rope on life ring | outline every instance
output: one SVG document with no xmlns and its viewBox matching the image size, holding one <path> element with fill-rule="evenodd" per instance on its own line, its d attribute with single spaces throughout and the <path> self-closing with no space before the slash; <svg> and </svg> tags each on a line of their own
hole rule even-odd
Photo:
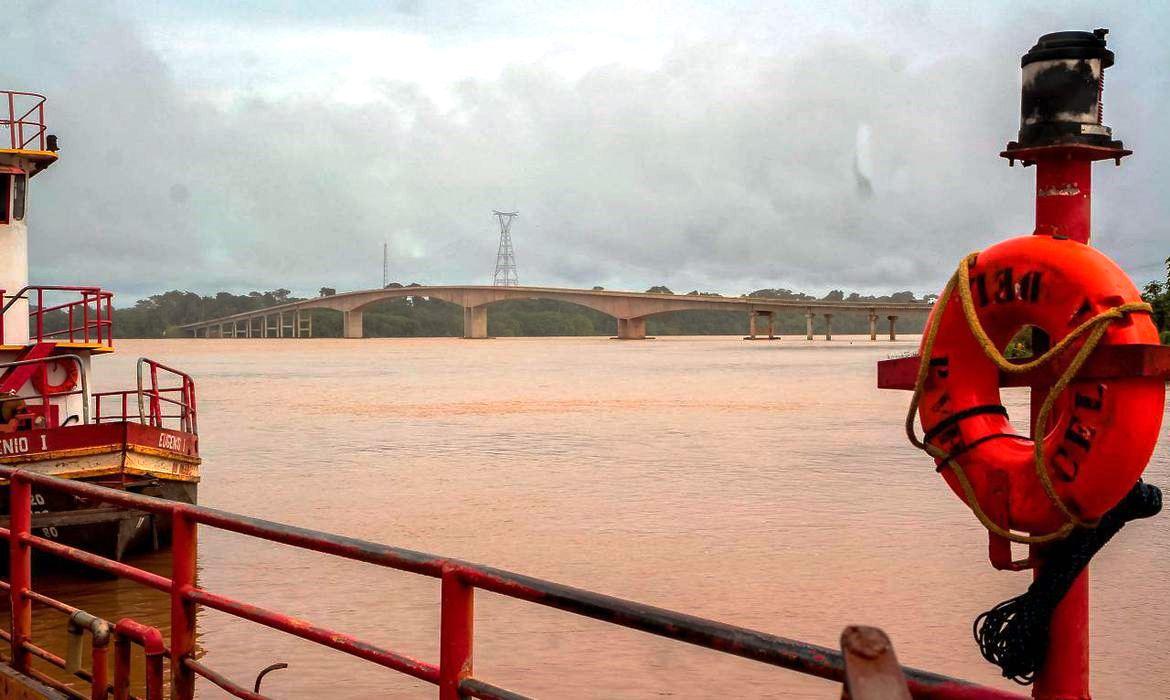
<svg viewBox="0 0 1170 700">
<path fill-rule="evenodd" d="M 1088 521 L 1078 517 L 1058 495 L 1048 473 L 1043 440 L 1035 440 L 1033 461 L 1036 475 L 1049 499 L 1067 520 L 1055 531 L 1039 535 L 1027 535 L 1014 532 L 997 524 L 982 508 L 971 483 L 962 466 L 952 454 L 918 438 L 915 427 L 915 419 L 931 365 L 932 353 L 944 309 L 957 288 L 967 325 L 983 352 L 1001 372 L 1025 373 L 1048 364 L 1083 336 L 1085 340 L 1057 380 L 1048 391 L 1035 421 L 1034 435 L 1045 436 L 1048 420 L 1056 400 L 1075 377 L 1104 335 L 1110 324 L 1134 312 L 1152 313 L 1152 305 L 1142 302 L 1131 302 L 1112 307 L 1083 322 L 1035 360 L 1019 364 L 1009 361 L 996 347 L 979 320 L 972 296 L 969 268 L 976 263 L 979 253 L 972 253 L 963 259 L 945 287 L 935 306 L 940 312 L 932 316 L 925 333 L 915 385 L 905 424 L 910 442 L 951 469 L 963 492 L 963 499 L 986 529 L 1010 541 L 1026 544 L 1040 544 L 1064 539 L 1077 527 L 1095 528 L 1099 521 Z"/>
<path fill-rule="evenodd" d="M 1033 361 L 1017 364 L 1004 357 L 978 317 L 970 278 L 979 254 L 966 255 L 949 280 L 924 331 L 920 362 L 904 429 L 911 443 L 936 459 L 940 470 L 950 469 L 958 486 L 957 492 L 987 530 L 1010 541 L 1032 545 L 1043 544 L 1043 564 L 1026 592 L 1003 602 L 979 615 L 973 623 L 973 633 L 983 658 L 1000 667 L 1003 676 L 1025 686 L 1032 683 L 1046 662 L 1054 612 L 1095 554 L 1129 522 L 1157 514 L 1163 505 L 1160 489 L 1137 478 L 1125 496 L 1097 518 L 1077 514 L 1077 500 L 1062 498 L 1052 481 L 1045 453 L 1045 436 L 1057 399 L 1077 378 L 1078 373 L 1114 323 L 1136 313 L 1152 313 L 1151 305 L 1136 301 L 1116 304 L 1082 322 Z M 957 288 L 962 316 L 952 313 L 946 327 L 951 335 L 966 324 L 971 337 L 943 336 L 940 362 L 945 360 L 957 337 L 976 344 L 964 356 L 968 361 L 982 353 L 1000 373 L 1022 374 L 1047 365 L 1065 351 L 1076 346 L 1075 353 L 1045 395 L 1037 413 L 1032 433 L 1033 449 L 1018 454 L 1014 474 L 1029 476 L 1028 458 L 1043 492 L 1064 523 L 1047 532 L 1020 534 L 1010 521 L 1001 525 L 989 516 L 978 500 L 977 490 L 963 464 L 977 446 L 998 438 L 1021 438 L 1004 431 L 960 434 L 957 444 L 943 443 L 948 449 L 930 442 L 967 419 L 988 421 L 1007 414 L 1001 405 L 957 403 L 948 417 L 930 405 L 933 389 L 928 384 L 943 318 Z M 919 439 L 914 423 L 924 398 L 934 421 L 923 420 L 925 435 Z M 1133 428 L 1135 420 L 1124 413 L 1114 415 L 1119 423 Z M 954 367 L 941 376 L 953 382 Z M 980 462 L 969 463 L 978 479 Z M 987 319 L 994 334 L 994 316 Z M 978 394 L 970 402 L 987 398 Z"/>
</svg>

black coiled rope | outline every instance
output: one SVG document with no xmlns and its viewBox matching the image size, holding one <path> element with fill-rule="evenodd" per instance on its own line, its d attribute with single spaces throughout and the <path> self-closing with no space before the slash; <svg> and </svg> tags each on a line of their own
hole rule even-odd
<svg viewBox="0 0 1170 700">
<path fill-rule="evenodd" d="M 1024 685 L 1031 684 L 1045 660 L 1053 611 L 1094 555 L 1129 521 L 1153 516 L 1162 509 L 1162 495 L 1158 487 L 1139 481 L 1127 495 L 1092 528 L 1077 528 L 1065 538 L 1045 548 L 1044 565 L 1026 592 L 1003 602 L 978 616 L 973 625 L 974 635 L 984 658 L 1002 669 L 1003 676 Z"/>
</svg>

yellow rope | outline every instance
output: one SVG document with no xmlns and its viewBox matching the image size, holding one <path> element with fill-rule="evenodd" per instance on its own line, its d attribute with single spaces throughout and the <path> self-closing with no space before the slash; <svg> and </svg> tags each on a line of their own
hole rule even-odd
<svg viewBox="0 0 1170 700">
<path fill-rule="evenodd" d="M 997 348 L 980 323 L 972 298 L 969 278 L 970 266 L 975 264 L 978 253 L 972 253 L 962 260 L 935 305 L 936 311 L 926 329 L 914 391 L 906 419 L 906 432 L 911 443 L 935 458 L 943 461 L 953 472 L 964 495 L 964 499 L 981 523 L 991 532 L 1012 541 L 1027 544 L 1038 544 L 1065 538 L 1076 526 L 1093 527 L 1097 522 L 1083 520 L 1070 510 L 1057 493 L 1049 475 L 1044 454 L 1044 437 L 1048 419 L 1057 398 L 1062 394 L 1101 340 L 1110 323 L 1132 312 L 1152 312 L 1151 305 L 1140 302 L 1126 303 L 1103 312 L 1084 322 L 1039 357 L 1027 363 L 1018 364 L 1010 362 Z M 1002 371 L 1010 373 L 1023 373 L 1045 365 L 1065 350 L 1082 335 L 1088 335 L 1068 366 L 1047 393 L 1036 419 L 1033 432 L 1035 471 L 1048 497 L 1068 520 L 1055 531 L 1041 535 L 1022 535 L 999 526 L 984 511 L 962 466 L 945 451 L 917 438 L 914 421 L 928 375 L 940 321 L 956 286 L 968 326 L 986 356 Z"/>
</svg>

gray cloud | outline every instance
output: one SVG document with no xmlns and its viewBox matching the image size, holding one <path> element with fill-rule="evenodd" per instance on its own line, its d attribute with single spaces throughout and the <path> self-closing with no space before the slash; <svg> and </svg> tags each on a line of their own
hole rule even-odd
<svg viewBox="0 0 1170 700">
<path fill-rule="evenodd" d="M 510 66 L 496 79 L 463 81 L 442 105 L 415 83 L 385 81 L 361 105 L 325 103 L 310 94 L 269 97 L 249 93 L 225 103 L 183 86 L 127 13 L 69 3 L 17 2 L 20 21 L 0 30 L 10 57 L 0 68 L 3 85 L 47 93 L 52 131 L 62 136 L 62 162 L 34 181 L 31 220 L 34 280 L 97 280 L 131 297 L 168 289 L 361 288 L 380 283 L 382 240 L 390 241 L 393 277 L 402 281 L 486 283 L 496 253 L 493 208 L 515 207 L 522 212 L 513 229 L 522 283 L 643 289 L 655 283 L 736 293 L 765 285 L 804 289 L 935 290 L 961 254 L 1031 228 L 1031 171 L 1009 169 L 996 154 L 1016 128 L 1018 57 L 1041 32 L 1065 28 L 1066 21 L 1034 14 L 999 27 L 972 27 L 965 43 L 936 54 L 844 33 L 804 38 L 796 49 L 750 50 L 732 36 L 679 42 L 654 70 L 603 64 L 571 79 L 538 60 Z M 1098 165 L 1096 242 L 1144 279 L 1157 272 L 1137 270 L 1170 254 L 1170 237 L 1158 228 L 1170 205 L 1162 195 L 1170 137 L 1162 123 L 1170 86 L 1159 78 L 1170 58 L 1153 19 L 1135 10 L 1113 29 L 1119 65 L 1109 75 L 1107 123 L 1139 153 L 1118 172 Z M 858 193 L 855 136 L 861 123 L 869 126 L 872 195 Z M 942 40 L 901 12 L 890 18 L 932 47 Z M 396 10 L 426 15 L 418 2 Z"/>
</svg>

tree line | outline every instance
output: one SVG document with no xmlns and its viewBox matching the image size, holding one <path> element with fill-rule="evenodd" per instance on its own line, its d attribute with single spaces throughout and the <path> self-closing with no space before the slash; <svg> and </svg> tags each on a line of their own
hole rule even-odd
<svg viewBox="0 0 1170 700">
<path fill-rule="evenodd" d="M 114 309 L 116 335 L 134 338 L 185 337 L 182 325 L 302 300 L 285 289 L 237 294 L 222 291 L 210 296 L 176 289 L 139 300 L 131 307 Z M 557 300 L 516 300 L 492 304 L 488 314 L 488 334 L 495 336 L 583 336 L 616 334 L 616 320 L 600 312 Z M 389 299 L 364 308 L 363 325 L 367 337 L 407 337 L 460 336 L 463 332 L 462 310 L 456 305 L 422 296 Z M 746 314 L 714 310 L 690 310 L 648 317 L 647 332 L 653 335 L 741 335 L 749 332 Z M 929 302 L 938 298 L 934 293 L 919 297 L 907 290 L 884 296 L 863 295 L 835 289 L 820 297 L 784 288 L 755 289 L 745 297 L 794 301 L 839 301 L 885 303 Z M 1144 288 L 1142 298 L 1153 306 L 1153 318 L 1164 343 L 1170 344 L 1170 258 L 1165 259 L 1166 279 L 1150 281 Z M 319 309 L 305 312 L 313 316 L 313 335 L 319 337 L 341 337 L 341 320 L 339 312 Z M 832 323 L 834 333 L 847 334 L 869 333 L 867 312 L 834 312 Z M 786 335 L 803 334 L 807 325 L 803 310 L 779 312 L 774 319 L 775 332 Z M 899 333 L 920 333 L 925 319 L 917 315 L 897 320 Z M 823 334 L 826 328 L 823 313 L 814 317 L 814 333 Z M 647 293 L 674 294 L 666 285 L 654 285 Z M 323 287 L 317 292 L 321 296 L 336 294 L 333 288 Z M 720 296 L 694 289 L 686 295 Z M 388 288 L 417 287 L 417 282 L 406 285 L 391 283 Z M 879 320 L 879 332 L 885 332 L 886 319 Z"/>
<path fill-rule="evenodd" d="M 210 296 L 188 291 L 173 290 L 138 300 L 132 307 L 114 309 L 116 335 L 128 338 L 185 337 L 182 325 L 302 300 L 286 289 L 235 294 L 223 291 Z M 494 303 L 488 313 L 488 334 L 495 336 L 581 336 L 617 334 L 616 319 L 600 312 L 558 300 L 517 300 Z M 461 336 L 463 332 L 462 309 L 454 304 L 421 296 L 383 300 L 363 309 L 363 328 L 367 337 L 406 337 Z M 647 318 L 647 332 L 656 335 L 740 335 L 748 333 L 747 314 L 713 310 L 690 310 Z M 899 303 L 930 300 L 933 294 L 921 299 L 909 290 L 886 296 L 865 296 L 836 289 L 821 297 L 779 288 L 756 290 L 745 296 L 795 301 L 815 300 Z M 340 337 L 341 321 L 339 312 L 318 309 L 304 312 L 312 315 L 314 337 Z M 835 312 L 832 323 L 835 334 L 868 333 L 868 314 L 863 312 Z M 805 332 L 806 322 L 803 310 L 778 313 L 773 323 L 777 333 L 796 334 Z M 912 333 L 921 331 L 922 318 L 906 318 L 898 321 L 899 332 Z M 825 333 L 823 314 L 814 319 L 815 333 Z M 647 293 L 674 294 L 667 286 L 655 285 Z M 333 288 L 321 287 L 319 296 L 336 294 Z M 720 296 L 693 289 L 688 295 Z M 420 286 L 394 283 L 387 286 L 398 288 Z"/>
<path fill-rule="evenodd" d="M 1170 256 L 1164 260 L 1165 279 L 1151 281 L 1144 287 L 1142 298 L 1153 307 L 1152 317 L 1160 333 L 1162 343 L 1170 345 Z"/>
</svg>

